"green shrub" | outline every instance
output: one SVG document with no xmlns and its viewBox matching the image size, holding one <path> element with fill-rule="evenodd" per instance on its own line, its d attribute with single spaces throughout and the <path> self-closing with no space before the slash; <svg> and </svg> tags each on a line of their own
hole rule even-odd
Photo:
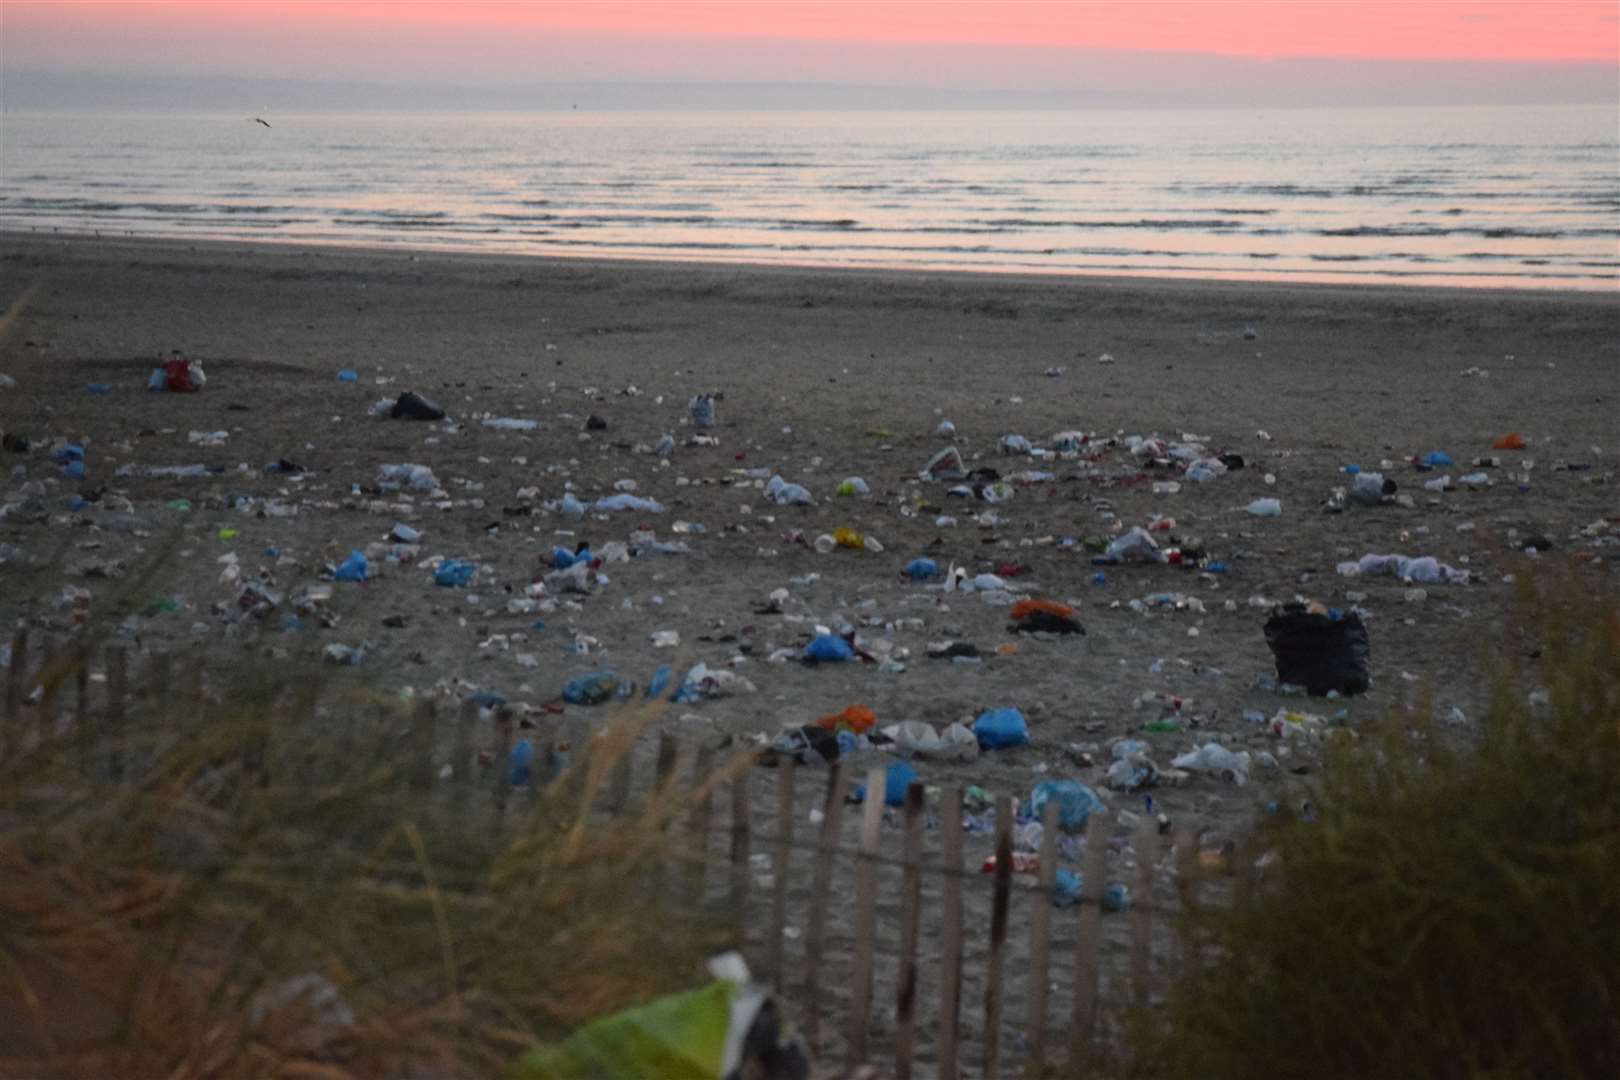
<svg viewBox="0 0 1620 1080">
<path fill-rule="evenodd" d="M 1592 593 L 1588 579 L 1542 579 L 1525 588 L 1513 623 L 1494 635 L 1480 669 L 1494 672 L 1494 699 L 1474 738 L 1429 726 L 1427 702 L 1332 750 L 1322 772 L 1314 821 L 1283 820 L 1260 826 L 1261 867 L 1241 877 L 1234 905 L 1208 905 L 1183 923 L 1205 959 L 1174 987 L 1166 1010 L 1155 1019 L 1138 1018 L 1136 1072 L 1149 1077 L 1611 1077 L 1620 1073 L 1620 612 L 1611 591 Z"/>
</svg>

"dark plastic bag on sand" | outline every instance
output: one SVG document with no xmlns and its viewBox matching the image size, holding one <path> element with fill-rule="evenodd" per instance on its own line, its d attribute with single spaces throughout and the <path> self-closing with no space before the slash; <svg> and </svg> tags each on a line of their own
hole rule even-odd
<svg viewBox="0 0 1620 1080">
<path fill-rule="evenodd" d="M 444 410 L 434 402 L 407 390 L 399 396 L 391 410 L 392 418 L 434 421 L 444 419 L 446 415 Z"/>
<path fill-rule="evenodd" d="M 1363 694 L 1370 686 L 1370 648 L 1365 626 L 1358 615 L 1310 612 L 1302 605 L 1292 604 L 1276 608 L 1264 627 L 1265 638 L 1275 658 L 1278 680 L 1301 685 L 1313 696 L 1323 696 L 1332 690 L 1344 695 Z"/>
</svg>

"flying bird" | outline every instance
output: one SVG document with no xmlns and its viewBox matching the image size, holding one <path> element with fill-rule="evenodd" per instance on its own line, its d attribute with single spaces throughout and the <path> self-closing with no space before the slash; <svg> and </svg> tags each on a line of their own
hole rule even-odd
<svg viewBox="0 0 1620 1080">
<path fill-rule="evenodd" d="M 255 117 L 253 121 L 266 127 L 266 128 L 270 128 L 271 126 L 268 122 L 261 118 Z"/>
</svg>

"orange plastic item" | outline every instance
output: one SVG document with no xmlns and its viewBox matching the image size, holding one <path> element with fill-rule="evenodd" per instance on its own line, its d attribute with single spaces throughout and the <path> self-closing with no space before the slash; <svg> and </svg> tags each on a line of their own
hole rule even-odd
<svg viewBox="0 0 1620 1080">
<path fill-rule="evenodd" d="M 863 734 L 872 728 L 876 722 L 875 712 L 863 705 L 855 704 L 847 707 L 839 713 L 821 717 L 816 725 L 830 731 L 836 731 L 845 727 L 857 734 Z"/>
<path fill-rule="evenodd" d="M 1492 443 L 1492 449 L 1503 450 L 1522 450 L 1527 448 L 1527 442 L 1522 436 L 1515 432 L 1511 432 L 1499 438 Z"/>
<path fill-rule="evenodd" d="M 1038 613 L 1044 613 L 1060 619 L 1074 619 L 1076 614 L 1073 608 L 1057 602 L 1048 600 L 1025 599 L 1017 602 L 1011 607 L 1010 616 L 1011 621 L 1019 621 Z"/>
<path fill-rule="evenodd" d="M 1004 643 L 998 645 L 996 649 L 997 655 L 1006 657 L 1018 654 L 1018 646 L 1014 643 Z"/>
</svg>

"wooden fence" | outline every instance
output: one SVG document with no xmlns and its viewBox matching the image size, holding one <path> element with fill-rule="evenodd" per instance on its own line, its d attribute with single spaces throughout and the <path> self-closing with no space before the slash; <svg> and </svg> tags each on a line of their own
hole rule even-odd
<svg viewBox="0 0 1620 1080">
<path fill-rule="evenodd" d="M 742 914 L 746 953 L 757 974 L 773 983 L 821 1061 L 871 1064 L 896 1077 L 994 1077 L 1066 1062 L 1066 1075 L 1087 1075 L 1098 1060 L 1119 1060 L 1124 1009 L 1147 1007 L 1183 964 L 1185 951 L 1164 916 L 1192 902 L 1199 885 L 1197 836 L 1161 835 L 1150 813 L 1129 829 L 1095 814 L 1080 838 L 1063 838 L 1054 801 L 1046 803 L 1034 875 L 1014 873 L 1015 801 L 997 797 L 990 830 L 964 830 L 964 789 L 948 786 L 933 799 L 921 783 L 910 784 L 901 807 L 885 807 L 885 768 L 811 767 L 783 761 L 773 767 L 741 768 L 727 785 L 692 801 L 691 810 L 670 827 L 696 897 Z M 98 671 L 47 640 L 36 650 L 21 630 L 12 640 L 0 760 L 54 734 L 72 744 L 84 767 L 117 781 L 133 770 L 119 736 L 136 703 L 182 693 L 203 701 L 202 674 L 194 664 L 178 675 L 166 655 L 150 656 L 138 680 L 131 680 L 126 650 L 109 647 Z M 479 705 L 465 703 L 456 722 L 440 722 L 430 700 L 413 708 L 398 744 L 407 758 L 403 781 L 417 797 L 442 786 L 445 806 L 461 822 L 477 786 L 488 792 L 477 826 L 516 818 L 529 789 L 514 786 L 508 766 L 517 734 L 511 714 L 497 709 L 493 723 L 478 724 Z M 697 790 L 717 772 L 717 749 L 663 734 L 621 757 L 603 793 L 603 814 L 626 813 L 638 792 Z M 1066 856 L 1082 876 L 1078 902 L 1057 906 L 1056 869 Z M 550 780 L 557 737 L 535 734 L 533 769 L 536 783 Z M 1104 913 L 1104 888 L 1115 881 L 1129 887 L 1129 901 L 1119 915 Z M 857 812 L 845 810 L 854 781 L 863 778 L 867 796 Z M 639 785 L 635 774 L 651 764 L 652 775 Z M 993 854 L 993 872 L 980 867 Z"/>
</svg>

